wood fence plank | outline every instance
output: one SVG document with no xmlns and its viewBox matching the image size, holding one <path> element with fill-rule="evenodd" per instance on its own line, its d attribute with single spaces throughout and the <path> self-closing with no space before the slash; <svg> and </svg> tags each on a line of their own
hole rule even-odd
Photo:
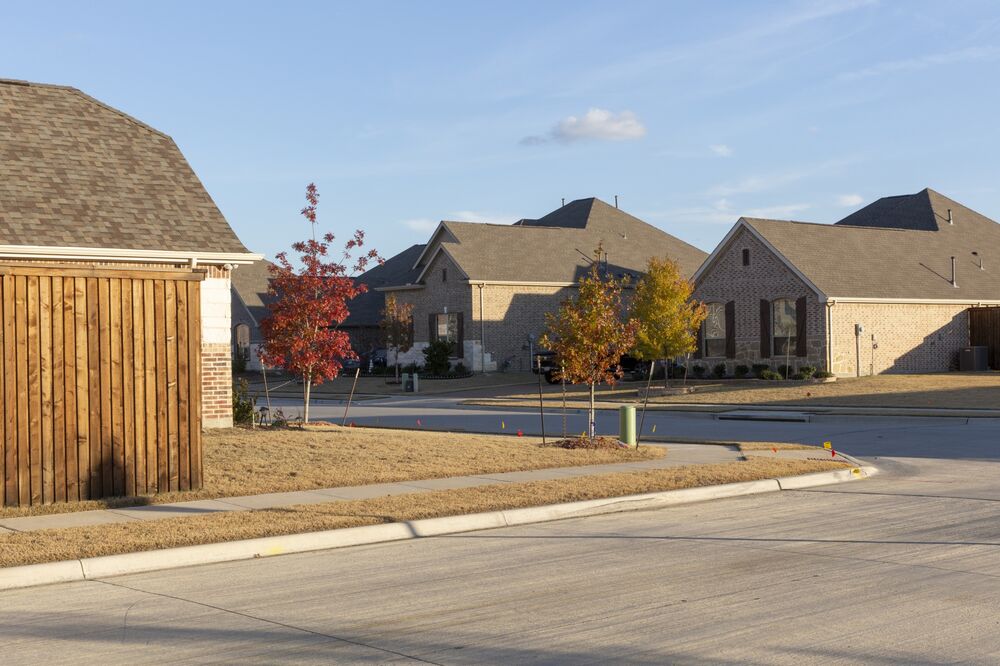
<svg viewBox="0 0 1000 666">
<path fill-rule="evenodd" d="M 146 480 L 148 492 L 157 492 L 159 488 L 158 467 L 158 436 L 159 431 L 156 372 L 157 353 L 156 342 L 154 280 L 145 280 L 143 286 L 144 334 L 144 367 L 146 375 L 145 387 L 146 405 L 145 419 L 146 423 L 146 463 L 147 469 Z"/>
<path fill-rule="evenodd" d="M 101 359 L 100 311 L 99 287 L 97 278 L 87 278 L 87 316 L 88 346 L 87 353 L 89 396 L 89 439 L 90 449 L 89 453 L 90 489 L 89 498 L 96 499 L 104 496 L 102 435 Z"/>
<path fill-rule="evenodd" d="M 2 352 L 4 359 L 3 385 L 4 405 L 2 417 L 4 421 L 4 448 L 3 505 L 18 505 L 17 486 L 17 381 L 17 365 L 15 353 L 14 276 L 2 275 L 3 294 L 0 317 L 2 321 L 4 340 Z"/>
<path fill-rule="evenodd" d="M 41 417 L 40 425 L 41 471 L 41 482 L 38 490 L 43 504 L 51 504 L 54 500 L 55 468 L 53 394 L 53 384 L 52 380 L 53 368 L 52 313 L 52 277 L 40 276 L 38 280 L 39 297 L 38 304 L 40 397 Z"/>
<path fill-rule="evenodd" d="M 91 429 L 89 355 L 90 339 L 91 335 L 88 326 L 88 295 L 87 280 L 83 278 L 74 278 L 75 349 L 77 420 L 77 465 L 78 491 L 80 500 L 88 499 L 91 494 L 91 445 L 90 441 Z"/>
<path fill-rule="evenodd" d="M 111 341 L 112 337 L 110 328 L 111 316 L 111 280 L 98 279 L 99 310 L 100 314 L 99 323 L 99 357 L 101 416 L 101 436 L 100 440 L 101 450 L 100 469 L 102 477 L 102 496 L 116 495 L 114 483 L 113 424 Z"/>
<path fill-rule="evenodd" d="M 63 410 L 64 420 L 66 501 L 79 501 L 78 437 L 77 424 L 76 383 L 75 300 L 74 296 L 75 286 L 75 279 L 70 277 L 62 280 L 63 351 L 64 365 L 64 406 Z"/>
<path fill-rule="evenodd" d="M 123 401 L 122 297 L 121 279 L 111 277 L 108 281 L 109 290 L 108 297 L 108 328 L 110 359 L 111 453 L 112 491 L 115 496 L 125 496 L 124 414 Z M 102 360 L 102 366 L 109 362 Z"/>
<path fill-rule="evenodd" d="M 30 501 L 32 505 L 42 504 L 42 473 L 43 469 L 42 448 L 42 380 L 40 346 L 39 276 L 27 276 L 27 306 L 28 370 L 29 442 L 29 455 Z"/>
<path fill-rule="evenodd" d="M 132 280 L 128 278 L 121 278 L 121 316 L 122 364 L 122 400 L 123 422 L 123 447 L 125 478 L 125 496 L 132 496 L 136 495 L 135 460 L 134 391 L 133 329 L 132 312 Z"/>
<path fill-rule="evenodd" d="M 203 484 L 202 421 L 201 350 L 201 284 L 197 282 L 188 282 L 188 324 L 189 328 L 188 345 L 190 392 L 189 402 L 190 416 L 190 441 L 191 483 L 193 489 L 200 489 Z"/>
<path fill-rule="evenodd" d="M 188 295 L 187 284 L 183 282 L 175 282 L 177 306 L 177 348 L 178 352 L 177 367 L 178 443 L 178 459 L 179 463 L 178 476 L 180 490 L 191 490 L 190 443 L 190 407 L 189 360 L 188 349 L 189 345 L 188 310 Z"/>
<path fill-rule="evenodd" d="M 159 492 L 165 492 L 170 489 L 169 478 L 169 460 L 167 448 L 168 426 L 168 393 L 166 369 L 167 365 L 167 346 L 165 295 L 165 285 L 163 280 L 155 280 L 154 287 L 155 321 L 156 337 L 155 344 L 156 356 L 157 378 L 156 400 L 157 422 L 156 444 L 157 448 L 157 480 Z"/>
<path fill-rule="evenodd" d="M 133 371 L 134 446 L 135 464 L 135 491 L 137 495 L 145 494 L 147 490 L 145 449 L 146 445 L 145 430 L 145 365 L 143 299 L 143 280 L 132 280 L 132 321 Z"/>
<path fill-rule="evenodd" d="M 17 490 L 18 504 L 22 506 L 30 505 L 31 501 L 30 491 L 28 443 L 29 436 L 28 377 L 27 298 L 27 276 L 16 276 L 15 281 L 15 337 L 17 364 L 16 378 L 17 414 Z"/>
<path fill-rule="evenodd" d="M 11 296 L 6 290 L 6 276 L 0 275 L 0 399 L 0 449 L 0 507 L 6 504 L 4 481 L 6 477 L 6 452 L 9 448 L 6 418 L 6 395 L 5 388 L 7 372 L 6 347 L 7 337 L 5 331 L 5 301 Z"/>
<path fill-rule="evenodd" d="M 51 277 L 51 301 L 50 305 L 52 361 L 52 416 L 54 481 L 53 502 L 66 502 L 65 451 L 65 429 L 64 410 L 65 406 L 64 385 L 64 362 L 62 277 Z"/>
<path fill-rule="evenodd" d="M 179 426 L 178 393 L 178 369 L 177 312 L 176 283 L 172 281 L 165 281 L 165 290 L 166 339 L 167 355 L 168 444 L 169 468 L 169 490 L 174 491 L 179 490 L 179 463 L 178 454 L 179 450 L 178 433 Z"/>
</svg>

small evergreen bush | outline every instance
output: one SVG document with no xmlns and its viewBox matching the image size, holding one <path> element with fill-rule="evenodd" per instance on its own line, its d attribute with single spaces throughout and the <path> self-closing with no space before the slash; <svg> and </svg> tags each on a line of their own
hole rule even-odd
<svg viewBox="0 0 1000 666">
<path fill-rule="evenodd" d="M 451 350 L 451 345 L 442 340 L 436 340 L 428 345 L 423 351 L 425 358 L 425 368 L 429 374 L 442 376 L 448 374 L 450 367 L 449 357 Z"/>
<path fill-rule="evenodd" d="M 721 379 L 725 377 L 727 373 L 727 368 L 725 363 L 720 363 L 715 365 L 713 369 L 713 376 L 718 379 Z"/>
<path fill-rule="evenodd" d="M 737 378 L 745 378 L 750 372 L 750 368 L 746 365 L 741 364 L 736 366 L 734 372 L 734 376 Z"/>
<path fill-rule="evenodd" d="M 769 369 L 762 371 L 759 376 L 760 379 L 765 380 L 771 381 L 782 380 L 783 376 L 777 372 Z"/>
</svg>

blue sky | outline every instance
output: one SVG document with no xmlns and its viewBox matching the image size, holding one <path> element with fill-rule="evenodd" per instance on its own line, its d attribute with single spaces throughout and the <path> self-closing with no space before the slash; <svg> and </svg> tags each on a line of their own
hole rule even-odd
<svg viewBox="0 0 1000 666">
<path fill-rule="evenodd" d="M 500 222 L 539 216 L 559 206 L 560 199 L 619 196 L 622 208 L 708 251 L 742 214 L 831 223 L 878 196 L 915 192 L 928 186 L 1000 220 L 1000 6 L 995 2 L 823 0 L 816 2 L 364 2 L 94 2 L 4 3 L 0 77 L 73 85 L 173 136 L 238 234 L 251 249 L 271 255 L 309 234 L 299 214 L 306 184 L 315 180 L 320 190 L 319 226 L 345 238 L 358 226 L 385 257 L 426 239 L 438 219 L 465 219 Z"/>
</svg>

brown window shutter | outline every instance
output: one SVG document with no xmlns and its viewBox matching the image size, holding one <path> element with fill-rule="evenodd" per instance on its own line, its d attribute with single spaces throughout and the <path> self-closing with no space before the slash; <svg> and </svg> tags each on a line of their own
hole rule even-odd
<svg viewBox="0 0 1000 666">
<path fill-rule="evenodd" d="M 796 353 L 797 357 L 804 357 L 808 356 L 807 321 L 807 297 L 802 297 L 796 300 L 796 334 L 797 338 Z"/>
<path fill-rule="evenodd" d="M 761 299 L 760 304 L 760 354 L 761 358 L 770 358 L 772 346 L 771 319 L 771 305 L 770 301 Z"/>
<path fill-rule="evenodd" d="M 437 339 L 436 332 L 436 314 L 429 314 L 429 333 L 428 342 L 433 343 Z"/>
<path fill-rule="evenodd" d="M 697 329 L 696 340 L 696 350 L 694 351 L 693 358 L 698 359 L 702 358 L 703 354 L 704 342 L 704 323 Z"/>
<path fill-rule="evenodd" d="M 736 357 L 735 315 L 735 301 L 728 301 L 725 306 L 726 345 L 726 357 L 732 359 Z"/>
<path fill-rule="evenodd" d="M 457 337 L 456 348 L 457 346 L 456 354 L 458 358 L 464 358 L 464 313 L 457 313 Z"/>
</svg>

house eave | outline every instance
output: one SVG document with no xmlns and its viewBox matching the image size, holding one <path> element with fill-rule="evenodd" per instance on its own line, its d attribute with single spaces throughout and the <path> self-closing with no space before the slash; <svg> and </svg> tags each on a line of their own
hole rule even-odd
<svg viewBox="0 0 1000 666">
<path fill-rule="evenodd" d="M 1000 300 L 986 300 L 973 298 L 959 299 L 898 298 L 880 297 L 850 297 L 832 296 L 827 299 L 831 304 L 845 303 L 880 304 L 920 304 L 931 305 L 935 304 L 948 305 L 1000 305 Z"/>
<path fill-rule="evenodd" d="M 61 247 L 17 245 L 0 245 L 0 258 L 19 259 L 40 259 L 90 261 L 121 261 L 151 263 L 172 263 L 194 265 L 204 264 L 211 265 L 248 265 L 264 258 L 262 254 L 248 253 L 232 253 L 162 250 L 144 250 L 116 248 Z"/>
</svg>

